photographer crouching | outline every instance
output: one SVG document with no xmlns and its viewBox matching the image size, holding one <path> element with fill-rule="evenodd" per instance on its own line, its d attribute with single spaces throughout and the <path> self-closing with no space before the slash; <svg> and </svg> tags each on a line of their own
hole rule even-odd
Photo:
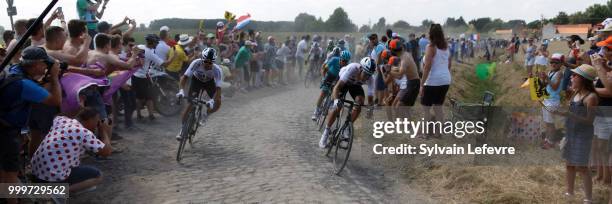
<svg viewBox="0 0 612 204">
<path fill-rule="evenodd" d="M 21 143 L 20 137 L 21 129 L 28 126 L 27 125 L 33 103 L 42 103 L 51 106 L 59 106 L 61 103 L 61 88 L 59 82 L 60 65 L 57 61 L 48 56 L 44 49 L 37 47 L 30 47 L 23 50 L 19 63 L 10 67 L 8 71 L 0 75 L 0 179 L 0 183 L 18 183 L 17 175 L 20 168 L 18 160 Z M 49 92 L 36 82 L 43 80 L 47 76 L 46 80 L 49 84 Z M 16 203 L 17 199 L 9 199 L 7 203 Z"/>
</svg>

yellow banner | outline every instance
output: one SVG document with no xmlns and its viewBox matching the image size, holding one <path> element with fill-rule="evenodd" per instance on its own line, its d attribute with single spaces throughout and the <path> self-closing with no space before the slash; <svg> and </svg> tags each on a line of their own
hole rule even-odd
<svg viewBox="0 0 612 204">
<path fill-rule="evenodd" d="M 529 86 L 531 99 L 534 101 L 540 101 L 548 98 L 550 96 L 549 95 L 546 90 L 546 86 L 536 77 L 533 77 L 529 78 Z"/>
</svg>

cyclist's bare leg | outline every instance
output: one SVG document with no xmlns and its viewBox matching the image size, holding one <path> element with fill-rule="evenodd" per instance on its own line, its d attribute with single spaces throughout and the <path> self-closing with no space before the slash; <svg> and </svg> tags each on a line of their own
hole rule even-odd
<svg viewBox="0 0 612 204">
<path fill-rule="evenodd" d="M 357 96 L 356 99 L 357 104 L 359 104 L 360 106 L 358 106 L 354 107 L 352 112 L 351 119 L 352 122 L 357 121 L 355 120 L 359 117 L 361 110 L 361 105 L 362 105 L 364 104 L 364 97 L 362 96 Z"/>
<path fill-rule="evenodd" d="M 339 112 L 342 107 L 337 107 L 333 109 L 330 109 L 328 115 L 329 113 L 328 119 L 327 128 L 331 128 L 333 125 Z"/>
<path fill-rule="evenodd" d="M 325 95 L 325 92 L 323 91 L 321 91 L 320 95 L 317 100 L 316 105 L 316 107 L 320 107 L 321 104 Z"/>
<path fill-rule="evenodd" d="M 188 103 L 186 107 L 182 113 L 181 114 L 181 123 L 184 123 L 186 121 L 188 113 L 190 112 L 192 108 L 192 104 L 190 103 Z"/>
</svg>

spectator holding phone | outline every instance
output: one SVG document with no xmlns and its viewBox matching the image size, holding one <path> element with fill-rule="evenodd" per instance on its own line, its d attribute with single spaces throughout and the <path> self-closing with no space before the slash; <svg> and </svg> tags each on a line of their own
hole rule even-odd
<svg viewBox="0 0 612 204">
<path fill-rule="evenodd" d="M 59 73 L 59 63 L 48 56 L 46 52 L 43 48 L 35 47 L 29 47 L 24 50 L 19 64 L 13 66 L 5 73 L 0 78 L 0 136 L 0 177 L 0 183 L 18 183 L 17 173 L 20 167 L 18 161 L 20 142 L 19 137 L 21 129 L 27 126 L 30 111 L 32 103 L 41 103 L 52 106 L 59 106 L 61 103 L 61 90 L 58 77 Z M 43 78 L 49 83 L 49 92 L 36 83 Z M 16 203 L 16 200 L 9 200 L 9 203 Z M 49 77 L 44 78 L 47 71 Z"/>
<path fill-rule="evenodd" d="M 90 108 L 85 108 L 80 111 L 75 120 L 66 116 L 58 116 L 54 119 L 52 129 L 46 136 L 41 144 L 36 151 L 31 161 L 32 169 L 32 173 L 36 178 L 36 182 L 45 183 L 69 183 L 69 192 L 76 192 L 89 189 L 102 182 L 102 175 L 99 169 L 90 166 L 80 165 L 80 156 L 83 152 L 88 151 L 95 153 L 100 156 L 109 156 L 112 152 L 109 133 L 111 129 L 110 124 L 101 120 L 97 110 Z M 98 131 L 98 137 L 93 133 Z"/>
</svg>

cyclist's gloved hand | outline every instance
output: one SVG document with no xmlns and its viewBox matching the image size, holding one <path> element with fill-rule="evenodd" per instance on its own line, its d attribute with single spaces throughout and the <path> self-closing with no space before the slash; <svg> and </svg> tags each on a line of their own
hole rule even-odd
<svg viewBox="0 0 612 204">
<path fill-rule="evenodd" d="M 338 108 L 341 104 L 342 103 L 339 99 L 335 99 L 333 103 L 331 108 L 334 109 Z"/>
<path fill-rule="evenodd" d="M 178 93 L 177 92 L 176 97 L 180 98 L 184 97 L 184 90 L 182 89 L 180 89 Z"/>
<path fill-rule="evenodd" d="M 207 106 L 212 109 L 214 106 L 214 100 L 212 99 L 207 102 Z"/>
</svg>

